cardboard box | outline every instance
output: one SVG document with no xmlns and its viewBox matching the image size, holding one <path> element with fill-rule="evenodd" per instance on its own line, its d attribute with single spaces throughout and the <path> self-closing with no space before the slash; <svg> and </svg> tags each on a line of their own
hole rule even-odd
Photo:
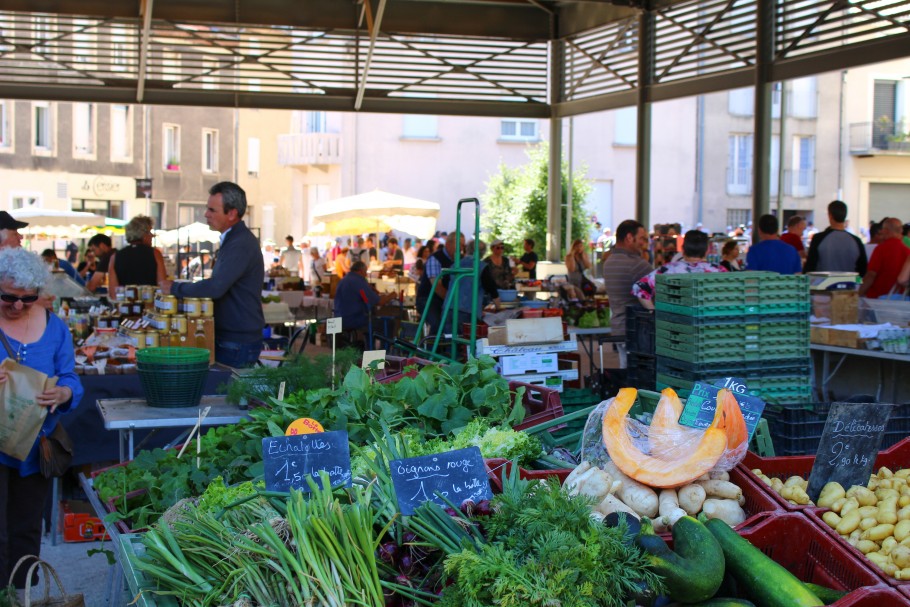
<svg viewBox="0 0 910 607">
<path fill-rule="evenodd" d="M 811 293 L 812 313 L 816 318 L 828 318 L 831 325 L 850 324 L 857 324 L 859 319 L 859 296 L 857 291 L 829 291 L 825 292 L 815 292 Z"/>
<path fill-rule="evenodd" d="M 500 358 L 501 370 L 501 374 L 505 376 L 534 373 L 549 373 L 559 370 L 558 359 L 556 354 L 544 354 L 531 353 L 512 356 L 504 356 Z"/>
<path fill-rule="evenodd" d="M 95 516 L 89 503 L 85 501 L 73 500 L 63 500 L 60 504 L 61 528 L 63 532 L 64 542 L 83 542 L 99 540 L 110 540 L 102 521 Z"/>
<path fill-rule="evenodd" d="M 506 320 L 506 344 L 511 345 L 549 343 L 562 342 L 564 339 L 562 318 L 557 317 L 547 318 L 513 319 Z"/>
<path fill-rule="evenodd" d="M 849 348 L 863 348 L 864 344 L 858 331 L 844 330 L 831 327 L 811 327 L 810 332 L 810 341 L 814 343 Z"/>
</svg>

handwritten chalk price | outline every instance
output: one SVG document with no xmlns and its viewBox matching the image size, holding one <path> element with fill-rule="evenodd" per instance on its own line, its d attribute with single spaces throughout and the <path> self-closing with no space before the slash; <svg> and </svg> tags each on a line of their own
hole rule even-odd
<svg viewBox="0 0 910 607">
<path fill-rule="evenodd" d="M 327 471 L 333 486 L 342 485 L 350 485 L 352 478 L 348 435 L 346 431 L 327 432 L 263 438 L 262 443 L 266 488 L 270 491 L 288 492 L 291 488 L 309 492 L 308 478 L 313 477 L 318 483 L 320 471 Z"/>
<path fill-rule="evenodd" d="M 342 317 L 335 317 L 327 319 L 326 324 L 326 334 L 330 335 L 339 334 L 342 330 Z"/>
<path fill-rule="evenodd" d="M 423 502 L 432 501 L 443 507 L 447 506 L 443 497 L 458 506 L 467 499 L 476 502 L 486 499 L 491 499 L 492 495 L 482 456 L 478 446 L 425 456 L 390 461 L 391 474 L 400 511 L 405 515 L 411 515 Z"/>
</svg>

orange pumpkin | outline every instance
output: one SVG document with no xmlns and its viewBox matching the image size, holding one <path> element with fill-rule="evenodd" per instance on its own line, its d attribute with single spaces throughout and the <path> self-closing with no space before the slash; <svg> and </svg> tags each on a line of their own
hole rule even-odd
<svg viewBox="0 0 910 607">
<path fill-rule="evenodd" d="M 717 409 L 722 411 L 722 419 L 719 427 L 722 428 L 727 436 L 727 450 L 732 451 L 737 449 L 744 443 L 748 442 L 748 431 L 745 420 L 742 414 L 741 409 L 733 393 L 725 389 L 718 391 L 717 400 Z"/>
<path fill-rule="evenodd" d="M 706 429 L 698 442 L 689 453 L 687 458 L 674 461 L 668 461 L 645 454 L 633 444 L 627 429 L 627 414 L 635 402 L 637 391 L 633 388 L 623 388 L 616 396 L 604 415 L 603 422 L 603 440 L 611 459 L 622 472 L 638 482 L 657 488 L 671 488 L 685 485 L 712 469 L 725 451 L 727 443 L 727 435 L 719 426 L 723 418 L 723 408 L 718 408 L 710 426 Z"/>
<path fill-rule="evenodd" d="M 676 453 L 676 446 L 680 441 L 680 431 L 681 427 L 678 422 L 683 410 L 683 406 L 676 392 L 670 388 L 665 388 L 661 393 L 661 397 L 653 415 L 648 434 L 651 448 L 651 455 L 663 459 L 672 459 Z M 683 430 L 691 432 L 691 427 Z"/>
</svg>

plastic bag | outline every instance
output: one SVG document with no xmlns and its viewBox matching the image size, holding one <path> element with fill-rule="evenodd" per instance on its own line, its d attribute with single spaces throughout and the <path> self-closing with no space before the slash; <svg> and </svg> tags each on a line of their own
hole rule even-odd
<svg viewBox="0 0 910 607">
<path fill-rule="evenodd" d="M 705 443 L 705 430 L 682 426 L 677 423 L 683 407 L 673 390 L 665 390 L 654 412 L 650 425 L 629 417 L 618 427 L 604 428 L 603 419 L 612 406 L 628 411 L 637 396 L 634 389 L 626 388 L 615 398 L 603 402 L 592 411 L 586 423 L 582 440 L 581 459 L 600 466 L 611 459 L 604 439 L 612 441 L 611 448 L 618 449 L 632 460 L 631 465 L 641 464 L 639 470 L 625 472 L 641 481 L 649 474 L 667 475 L 680 473 L 681 468 L 692 471 L 728 471 L 744 458 L 748 445 L 745 423 L 734 397 L 727 391 L 721 391 L 718 398 L 721 409 L 720 416 L 734 418 L 720 420 L 716 425 L 720 426 Z M 703 473 L 693 475 L 692 480 Z"/>
</svg>

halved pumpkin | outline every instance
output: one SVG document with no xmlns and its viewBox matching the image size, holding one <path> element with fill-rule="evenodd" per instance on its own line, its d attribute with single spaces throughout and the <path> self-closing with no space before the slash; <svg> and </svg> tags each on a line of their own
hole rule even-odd
<svg viewBox="0 0 910 607">
<path fill-rule="evenodd" d="M 738 449 L 743 443 L 747 443 L 748 439 L 748 430 L 740 407 L 733 393 L 727 389 L 723 389 L 718 392 L 717 399 L 717 409 L 722 411 L 722 418 L 719 427 L 722 428 L 727 436 L 727 450 L 732 451 Z"/>
<path fill-rule="evenodd" d="M 723 409 L 718 407 L 711 425 L 706 429 L 697 443 L 687 450 L 690 456 L 674 461 L 669 461 L 645 454 L 633 444 L 627 430 L 627 414 L 635 402 L 637 391 L 633 388 L 622 388 L 608 408 L 603 419 L 603 440 L 611 459 L 622 472 L 638 482 L 657 488 L 668 488 L 682 486 L 711 470 L 723 454 L 727 444 L 726 434 L 719 426 L 723 418 Z"/>
<path fill-rule="evenodd" d="M 648 434 L 651 451 L 651 455 L 663 459 L 672 459 L 675 454 L 675 447 L 679 442 L 679 434 L 682 427 L 678 422 L 683 410 L 683 406 L 676 392 L 670 388 L 665 388 L 661 393 L 661 397 L 653 415 Z M 684 431 L 692 432 L 692 428 L 685 428 Z"/>
</svg>

